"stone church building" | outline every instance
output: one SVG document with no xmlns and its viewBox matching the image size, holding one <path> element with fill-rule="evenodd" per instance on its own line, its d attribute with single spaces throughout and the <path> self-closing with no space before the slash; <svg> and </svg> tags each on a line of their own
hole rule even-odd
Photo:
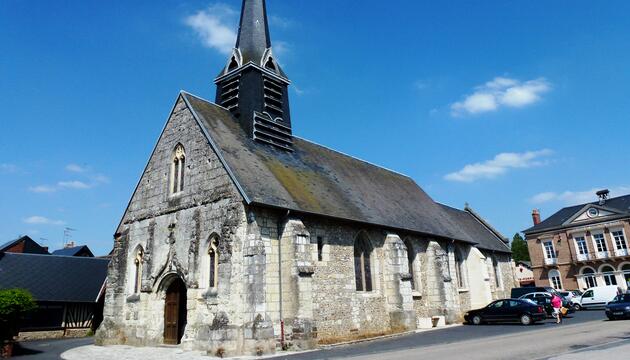
<svg viewBox="0 0 630 360">
<path fill-rule="evenodd" d="M 273 353 L 276 348 L 312 348 L 319 344 L 396 332 L 460 321 L 466 310 L 486 305 L 490 300 L 507 296 L 514 285 L 513 266 L 507 240 L 467 206 L 463 211 L 435 203 L 411 178 L 293 135 L 288 93 L 289 80 L 272 52 L 264 0 L 244 0 L 237 43 L 226 65 L 216 79 L 217 91 L 214 103 L 181 91 L 115 234 L 114 250 L 108 274 L 104 320 L 97 333 L 97 344 L 123 344 L 138 345 L 181 344 L 182 348 L 206 350 L 213 355 Z"/>
</svg>

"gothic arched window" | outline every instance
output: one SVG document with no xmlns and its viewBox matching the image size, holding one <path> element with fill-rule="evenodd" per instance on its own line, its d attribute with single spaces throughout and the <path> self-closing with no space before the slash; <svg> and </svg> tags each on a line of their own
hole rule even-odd
<svg viewBox="0 0 630 360">
<path fill-rule="evenodd" d="M 355 271 L 356 291 L 372 291 L 372 281 L 370 259 L 372 248 L 367 238 L 362 234 L 355 240 L 354 249 L 354 259 Z"/>
<path fill-rule="evenodd" d="M 184 190 L 185 176 L 185 169 L 186 157 L 184 147 L 179 143 L 175 148 L 173 152 L 172 160 L 171 177 L 171 191 L 173 195 L 180 192 Z"/>
<path fill-rule="evenodd" d="M 210 242 L 208 249 L 208 287 L 214 289 L 218 287 L 218 265 L 219 261 L 218 242 L 218 236 L 212 236 Z"/>
<path fill-rule="evenodd" d="M 502 284 L 501 273 L 499 263 L 496 258 L 493 255 L 492 259 L 495 278 L 495 284 L 498 289 L 502 288 Z"/>
<path fill-rule="evenodd" d="M 134 261 L 135 272 L 134 281 L 134 285 L 133 290 L 134 294 L 138 294 L 141 290 L 142 275 L 143 261 L 143 257 L 144 253 L 142 248 L 141 247 L 137 249 L 136 255 Z"/>
<path fill-rule="evenodd" d="M 462 258 L 461 253 L 459 249 L 455 249 L 454 254 L 455 259 L 456 273 L 458 288 L 462 289 L 467 287 L 466 286 L 466 278 L 465 280 L 466 273 L 465 268 L 465 264 Z"/>
<path fill-rule="evenodd" d="M 416 289 L 416 285 L 415 281 L 416 279 L 415 270 L 415 266 L 416 253 L 413 248 L 411 241 L 408 240 L 404 242 L 407 250 L 408 269 L 410 276 L 411 274 L 411 289 L 414 290 Z"/>
</svg>

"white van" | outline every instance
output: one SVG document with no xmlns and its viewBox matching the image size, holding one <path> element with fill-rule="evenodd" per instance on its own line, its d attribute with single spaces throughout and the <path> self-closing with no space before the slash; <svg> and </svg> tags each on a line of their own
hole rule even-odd
<svg viewBox="0 0 630 360">
<path fill-rule="evenodd" d="M 586 290 L 581 297 L 579 303 L 581 308 L 604 307 L 607 303 L 611 301 L 617 296 L 618 292 L 618 286 L 611 285 L 609 286 L 603 286 L 593 287 Z"/>
</svg>

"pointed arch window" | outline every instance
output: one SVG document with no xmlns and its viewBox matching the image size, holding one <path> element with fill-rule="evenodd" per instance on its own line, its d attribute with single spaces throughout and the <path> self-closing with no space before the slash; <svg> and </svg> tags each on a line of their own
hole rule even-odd
<svg viewBox="0 0 630 360">
<path fill-rule="evenodd" d="M 136 251 L 136 255 L 134 261 L 135 274 L 134 275 L 134 285 L 133 290 L 134 294 L 140 293 L 141 289 L 142 277 L 143 263 L 143 259 L 144 253 L 141 247 Z"/>
<path fill-rule="evenodd" d="M 228 66 L 228 71 L 234 70 L 234 69 L 238 68 L 239 64 L 235 56 L 232 56 L 232 57 Z"/>
<path fill-rule="evenodd" d="M 454 254 L 455 261 L 456 273 L 458 288 L 462 289 L 466 288 L 466 282 L 465 275 L 466 277 L 465 265 L 460 252 L 459 249 L 455 249 Z"/>
<path fill-rule="evenodd" d="M 272 57 L 269 57 L 266 63 L 265 62 L 265 67 L 268 69 L 275 71 L 277 70 Z"/>
<path fill-rule="evenodd" d="M 502 281 L 500 268 L 499 263 L 496 257 L 494 255 L 492 258 L 494 273 L 495 281 L 495 285 L 497 289 L 501 289 L 502 287 Z"/>
<path fill-rule="evenodd" d="M 356 290 L 368 292 L 372 291 L 373 286 L 371 272 L 371 258 L 372 248 L 368 240 L 364 235 L 360 235 L 355 241 L 354 248 L 354 256 L 355 274 Z"/>
<path fill-rule="evenodd" d="M 183 145 L 178 144 L 173 151 L 171 173 L 171 193 L 176 194 L 182 192 L 184 188 L 185 180 L 185 172 L 186 158 L 185 151 Z"/>
<path fill-rule="evenodd" d="M 219 261 L 218 242 L 218 238 L 215 234 L 211 238 L 208 249 L 208 287 L 211 289 L 216 289 L 218 286 L 218 269 Z"/>
<path fill-rule="evenodd" d="M 408 270 L 410 275 L 411 275 L 411 289 L 415 291 L 417 287 L 416 284 L 415 266 L 416 253 L 411 243 L 408 239 L 405 243 L 405 244 L 407 251 Z"/>
</svg>

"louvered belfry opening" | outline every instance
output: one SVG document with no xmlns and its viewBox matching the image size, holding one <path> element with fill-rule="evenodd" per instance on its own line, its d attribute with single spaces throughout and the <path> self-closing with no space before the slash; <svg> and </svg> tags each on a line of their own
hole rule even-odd
<svg viewBox="0 0 630 360">
<path fill-rule="evenodd" d="M 229 61 L 215 81 L 217 88 L 216 102 L 231 112 L 244 130 L 252 139 L 260 143 L 273 146 L 284 151 L 292 151 L 292 133 L 288 93 L 288 86 L 290 82 L 273 56 L 268 26 L 265 0 L 244 0 L 237 42 Z"/>
</svg>

